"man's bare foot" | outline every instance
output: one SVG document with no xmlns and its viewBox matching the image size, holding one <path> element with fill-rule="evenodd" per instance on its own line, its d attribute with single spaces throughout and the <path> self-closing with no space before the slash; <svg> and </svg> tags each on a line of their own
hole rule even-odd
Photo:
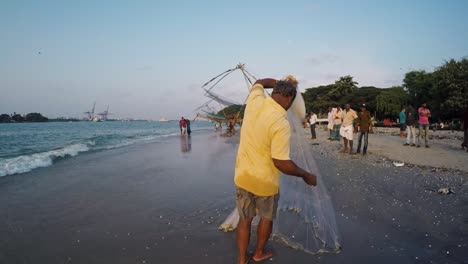
<svg viewBox="0 0 468 264">
<path fill-rule="evenodd" d="M 264 251 L 263 253 L 259 254 L 256 253 L 253 257 L 252 256 L 253 261 L 258 262 L 260 262 L 269 258 L 273 256 L 272 252 L 270 251 Z"/>
<path fill-rule="evenodd" d="M 343 151 L 343 153 L 347 153 L 347 149 L 346 147 Z"/>
</svg>

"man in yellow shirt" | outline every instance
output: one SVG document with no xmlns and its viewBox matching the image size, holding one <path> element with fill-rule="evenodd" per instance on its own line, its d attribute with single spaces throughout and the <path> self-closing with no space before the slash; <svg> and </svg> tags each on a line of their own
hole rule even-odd
<svg viewBox="0 0 468 264">
<path fill-rule="evenodd" d="M 354 120 L 358 118 L 358 117 L 355 111 L 351 109 L 349 104 L 345 104 L 345 109 L 342 114 L 342 120 L 343 118 L 342 125 L 340 131 L 340 135 L 343 137 L 344 141 L 344 148 L 343 153 L 347 152 L 348 141 L 349 143 L 349 154 L 353 154 L 353 140 L 354 128 L 353 124 Z"/>
<path fill-rule="evenodd" d="M 297 91 L 297 80 L 277 81 L 273 79 L 262 79 L 256 81 L 249 94 L 240 135 L 240 140 L 235 169 L 236 205 L 240 218 L 237 228 L 237 242 L 239 251 L 238 264 L 246 264 L 248 259 L 246 254 L 250 238 L 251 222 L 257 213 L 261 218 L 257 231 L 257 243 L 255 252 L 251 259 L 255 261 L 261 261 L 271 257 L 273 253 L 264 251 L 264 247 L 270 236 L 272 229 L 272 222 L 276 215 L 279 196 L 279 181 L 280 171 L 287 175 L 299 176 L 309 185 L 316 185 L 316 176 L 298 167 L 289 157 L 290 145 L 290 127 L 286 112 L 290 107 L 295 98 Z M 264 88 L 273 88 L 271 97 L 266 98 L 264 94 Z"/>
</svg>

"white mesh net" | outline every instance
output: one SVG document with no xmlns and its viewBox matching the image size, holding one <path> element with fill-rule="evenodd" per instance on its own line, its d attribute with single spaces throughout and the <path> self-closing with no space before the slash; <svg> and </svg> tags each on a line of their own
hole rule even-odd
<svg viewBox="0 0 468 264">
<path fill-rule="evenodd" d="M 303 250 L 309 253 L 334 252 L 341 251 L 340 239 L 336 223 L 334 210 L 331 199 L 327 191 L 321 175 L 313 158 L 312 150 L 306 140 L 305 130 L 302 126 L 302 121 L 294 115 L 289 112 L 288 117 L 291 127 L 290 157 L 298 166 L 317 175 L 317 187 L 307 186 L 301 178 L 282 175 L 280 181 L 280 198 L 278 207 L 277 216 L 274 222 L 273 236 L 276 240 L 284 242 L 289 246 L 298 249 Z"/>
</svg>

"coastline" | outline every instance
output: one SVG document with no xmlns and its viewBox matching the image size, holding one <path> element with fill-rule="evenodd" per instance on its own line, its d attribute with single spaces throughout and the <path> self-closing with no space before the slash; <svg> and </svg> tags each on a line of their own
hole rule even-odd
<svg viewBox="0 0 468 264">
<path fill-rule="evenodd" d="M 186 137 L 172 136 L 158 142 L 132 145 L 120 148 L 85 154 L 57 162 L 54 166 L 37 169 L 28 173 L 0 178 L 0 210 L 4 213 L 0 219 L 0 254 L 0 263 L 234 263 L 237 254 L 234 233 L 223 233 L 216 229 L 234 207 L 234 191 L 233 176 L 238 137 L 224 137 L 218 132 L 209 131 L 192 135 L 190 141 Z M 323 176 L 319 181 L 325 184 L 334 203 L 338 227 L 342 237 L 343 250 L 339 253 L 311 255 L 274 242 L 268 243 L 276 255 L 267 263 L 429 263 L 467 263 L 468 223 L 465 223 L 468 210 L 468 178 L 464 172 L 438 171 L 416 166 L 393 167 L 390 160 L 384 160 L 374 152 L 373 135 L 369 135 L 369 155 L 368 159 L 357 159 L 337 152 L 342 142 L 308 142 Z M 439 186 L 455 186 L 457 194 L 442 196 L 426 190 Z M 320 139 L 327 135 L 319 133 Z"/>
</svg>

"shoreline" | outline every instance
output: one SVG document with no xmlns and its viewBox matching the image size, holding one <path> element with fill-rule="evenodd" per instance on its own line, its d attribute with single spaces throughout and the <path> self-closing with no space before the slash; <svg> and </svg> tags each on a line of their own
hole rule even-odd
<svg viewBox="0 0 468 264">
<path fill-rule="evenodd" d="M 237 253 L 234 233 L 225 233 L 217 229 L 235 206 L 233 175 L 239 137 L 223 137 L 220 132 L 208 131 L 204 133 L 193 134 L 190 139 L 178 136 L 170 137 L 155 143 L 140 144 L 83 155 L 61 161 L 53 166 L 14 176 L 0 178 L 0 211 L 5 212 L 0 218 L 0 263 L 183 263 L 234 263 Z M 355 158 L 338 153 L 341 142 L 325 142 L 314 145 L 307 140 L 323 177 L 318 181 L 324 183 L 332 199 L 343 248 L 339 254 L 311 254 L 291 249 L 280 243 L 270 241 L 267 246 L 273 249 L 275 256 L 267 263 L 429 263 L 468 263 L 468 225 L 465 221 L 468 210 L 468 177 L 464 174 L 454 174 L 450 171 L 433 172 L 417 167 L 394 167 L 389 160 L 376 162 L 372 153 L 367 159 Z M 455 185 L 456 195 L 438 195 L 425 189 Z M 370 152 L 374 146 L 369 142 Z"/>
</svg>

